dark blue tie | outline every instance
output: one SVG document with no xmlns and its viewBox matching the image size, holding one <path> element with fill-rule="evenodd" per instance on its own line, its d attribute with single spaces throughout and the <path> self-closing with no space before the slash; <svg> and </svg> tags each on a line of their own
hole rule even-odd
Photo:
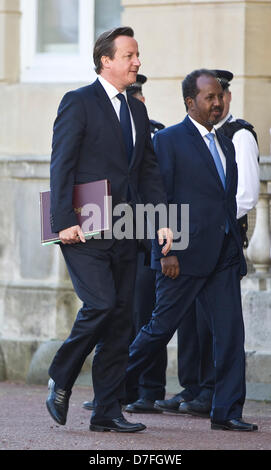
<svg viewBox="0 0 271 470">
<path fill-rule="evenodd" d="M 129 109 L 125 97 L 122 93 L 120 93 L 116 95 L 118 99 L 119 99 L 121 103 L 120 110 L 120 123 L 122 130 L 123 135 L 129 164 L 131 160 L 133 151 L 133 138 L 131 121 Z"/>
</svg>

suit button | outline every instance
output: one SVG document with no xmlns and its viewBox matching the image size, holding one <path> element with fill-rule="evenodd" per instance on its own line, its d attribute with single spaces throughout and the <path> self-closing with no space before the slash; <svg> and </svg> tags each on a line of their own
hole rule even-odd
<svg viewBox="0 0 271 470">
<path fill-rule="evenodd" d="M 221 225 L 220 227 L 222 231 L 225 231 L 225 225 Z"/>
</svg>

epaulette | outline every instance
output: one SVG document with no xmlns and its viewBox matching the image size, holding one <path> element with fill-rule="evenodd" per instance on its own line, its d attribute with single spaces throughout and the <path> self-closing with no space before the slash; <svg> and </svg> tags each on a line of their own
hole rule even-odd
<svg viewBox="0 0 271 470">
<path fill-rule="evenodd" d="M 234 134 L 238 131 L 242 129 L 245 129 L 251 132 L 255 139 L 258 144 L 258 142 L 257 135 L 254 129 L 254 126 L 248 122 L 242 119 L 237 119 L 233 121 L 226 121 L 218 130 L 231 139 L 233 138 Z"/>
<path fill-rule="evenodd" d="M 159 131 L 160 130 L 164 129 L 166 127 L 163 124 L 154 120 L 150 120 L 150 125 L 151 133 L 153 133 L 153 134 Z"/>
</svg>

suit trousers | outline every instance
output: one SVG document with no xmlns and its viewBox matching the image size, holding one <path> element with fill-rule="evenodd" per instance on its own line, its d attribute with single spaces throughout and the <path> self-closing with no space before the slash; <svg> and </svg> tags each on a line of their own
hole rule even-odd
<svg viewBox="0 0 271 470">
<path fill-rule="evenodd" d="M 101 249 L 93 248 L 89 242 L 70 245 L 62 245 L 61 247 L 74 288 L 83 305 L 79 311 L 70 334 L 56 354 L 49 369 L 49 374 L 61 389 L 70 390 L 79 374 L 85 359 L 97 345 L 92 365 L 92 375 L 95 398 L 95 408 L 93 412 L 94 416 L 115 418 L 121 415 L 121 409 L 120 402 L 125 398 L 125 374 L 128 358 L 128 350 L 131 336 L 132 320 L 132 306 L 136 267 L 136 240 L 116 240 L 110 249 Z"/>
<path fill-rule="evenodd" d="M 189 313 L 183 318 L 182 325 L 178 329 L 178 377 L 180 385 L 184 388 L 182 395 L 185 400 L 192 400 L 200 394 L 207 394 L 212 395 L 214 383 L 213 372 L 212 343 L 212 337 L 207 323 L 202 312 L 197 312 L 201 307 L 200 303 L 197 301 L 191 305 Z M 144 264 L 145 255 L 143 251 L 139 251 L 137 257 L 137 270 L 135 287 L 134 306 L 133 312 L 134 318 L 134 334 L 132 340 L 144 325 L 148 323 L 155 307 L 155 279 L 156 275 L 154 270 Z M 136 400 L 139 397 L 152 401 L 164 399 L 165 395 L 167 360 L 167 350 L 165 346 L 153 360 L 151 364 L 145 368 L 140 375 L 138 382 L 138 389 L 134 390 Z"/>
<path fill-rule="evenodd" d="M 215 373 L 213 361 L 213 347 L 211 327 L 206 320 L 206 315 L 203 310 L 203 306 L 198 299 L 190 306 L 191 312 L 185 316 L 177 332 L 178 356 L 178 377 L 180 385 L 185 389 L 182 393 L 183 398 L 189 401 L 199 396 L 203 397 L 207 400 L 210 400 L 213 394 L 215 378 Z"/>
<path fill-rule="evenodd" d="M 183 318 L 182 325 L 178 329 L 178 377 L 180 385 L 183 388 L 182 393 L 183 398 L 188 401 L 196 398 L 199 394 L 209 398 L 213 394 L 214 382 L 214 372 L 212 352 L 212 336 L 205 318 L 201 311 L 202 307 L 198 300 L 191 305 L 189 313 Z M 145 254 L 142 250 L 137 253 L 137 268 L 133 311 L 134 319 L 134 330 L 132 341 L 143 326 L 148 323 L 155 307 L 155 280 L 156 274 L 154 270 L 144 264 Z M 167 350 L 165 346 L 154 359 L 150 365 L 145 368 L 140 375 L 138 382 L 138 389 L 135 390 L 135 400 L 139 397 L 152 401 L 164 399 L 165 395 L 167 360 Z"/>
<path fill-rule="evenodd" d="M 137 267 L 135 288 L 134 297 L 134 306 L 133 310 L 134 320 L 134 334 L 132 340 L 144 325 L 148 323 L 151 317 L 155 304 L 155 282 L 156 272 L 149 266 L 144 264 L 145 260 L 145 252 L 139 250 L 137 256 Z M 138 383 L 138 389 L 135 393 L 136 398 L 140 397 L 152 401 L 165 398 L 165 394 L 167 359 L 167 350 L 165 346 L 154 359 L 152 364 L 145 368 L 140 375 Z"/>
<path fill-rule="evenodd" d="M 149 323 L 142 328 L 130 347 L 129 360 L 126 375 L 126 383 L 127 393 L 129 397 L 129 390 L 133 388 L 143 368 L 147 366 L 158 351 L 168 343 L 186 315 L 188 315 L 190 307 L 198 295 L 203 307 L 203 311 L 211 328 L 213 340 L 213 357 L 215 368 L 215 387 L 212 404 L 211 416 L 213 420 L 218 421 L 241 417 L 245 396 L 245 369 L 244 328 L 241 303 L 240 280 L 240 269 L 239 250 L 233 237 L 230 233 L 225 236 L 219 259 L 215 268 L 207 277 L 197 277 L 181 274 L 174 280 L 164 276 L 159 270 L 156 280 L 156 305 Z"/>
</svg>

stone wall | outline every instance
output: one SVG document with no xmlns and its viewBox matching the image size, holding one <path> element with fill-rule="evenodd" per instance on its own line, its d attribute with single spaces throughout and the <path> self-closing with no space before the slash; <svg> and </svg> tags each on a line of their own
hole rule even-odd
<svg viewBox="0 0 271 470">
<path fill-rule="evenodd" d="M 270 41 L 271 7 L 271 0 L 170 0 L 122 0 L 124 7 L 123 24 L 132 25 L 139 43 L 141 65 L 141 71 L 149 78 L 144 88 L 150 117 L 168 125 L 175 124 L 185 116 L 185 110 L 181 95 L 181 82 L 185 75 L 197 68 L 227 69 L 233 72 L 235 77 L 231 86 L 233 98 L 232 111 L 237 117 L 241 117 L 253 123 L 259 136 L 261 154 L 269 155 L 269 138 L 271 98 L 271 49 L 268 45 Z"/>
<path fill-rule="evenodd" d="M 64 339 L 71 327 L 78 305 L 78 301 L 75 296 L 58 246 L 41 246 L 40 231 L 39 192 L 49 188 L 49 157 L 5 157 L 1 156 L 0 161 L 0 177 L 2 194 L 6 196 L 0 200 L 0 211 L 2 223 L 0 230 L 1 245 L 0 270 L 1 275 L 0 286 L 0 367 L 2 371 L 0 375 L 12 380 L 23 380 L 27 379 L 33 355 L 39 346 L 45 342 Z"/>
</svg>

